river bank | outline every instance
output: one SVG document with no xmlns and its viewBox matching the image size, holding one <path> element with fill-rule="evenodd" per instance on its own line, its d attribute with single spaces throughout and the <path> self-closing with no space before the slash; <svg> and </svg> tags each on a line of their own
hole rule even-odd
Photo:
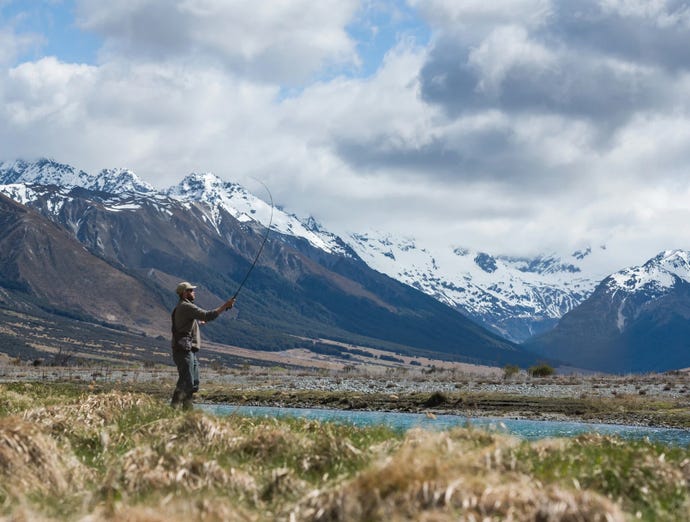
<svg viewBox="0 0 690 522">
<path fill-rule="evenodd" d="M 251 367 L 240 369 L 201 368 L 202 383 L 197 402 L 244 405 L 426 413 L 435 415 L 450 414 L 472 417 L 501 417 L 518 419 L 567 420 L 600 423 L 685 428 L 690 430 L 690 377 L 687 372 L 620 376 L 606 375 L 559 375 L 542 378 L 530 378 L 524 372 L 506 379 L 500 370 L 477 372 L 421 369 L 417 370 L 369 372 L 316 370 L 310 371 Z M 0 381 L 68 382 L 93 389 L 115 389 L 144 392 L 167 400 L 177 377 L 173 367 L 153 368 L 20 368 L 4 367 L 0 372 Z"/>
<path fill-rule="evenodd" d="M 344 375 L 324 375 L 262 372 L 208 376 L 198 396 L 203 402 L 286 407 L 316 407 L 355 410 L 383 411 L 462 415 L 468 417 L 502 417 L 518 419 L 566 420 L 599 423 L 668 427 L 690 429 L 690 382 L 685 372 L 625 376 L 579 375 L 533 378 L 523 375 L 508 379 L 493 375 L 474 375 L 440 371 L 433 372 Z"/>
</svg>

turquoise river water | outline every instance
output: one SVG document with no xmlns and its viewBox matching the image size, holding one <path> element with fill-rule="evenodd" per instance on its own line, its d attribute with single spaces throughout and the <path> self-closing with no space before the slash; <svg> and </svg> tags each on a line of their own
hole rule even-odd
<svg viewBox="0 0 690 522">
<path fill-rule="evenodd" d="M 648 438 L 652 441 L 684 447 L 690 447 L 690 430 L 681 429 L 559 421 L 532 420 L 497 418 L 472 418 L 456 415 L 436 415 L 434 419 L 423 414 L 396 412 L 363 411 L 303 408 L 287 408 L 256 406 L 240 406 L 224 404 L 204 404 L 196 407 L 219 416 L 235 415 L 269 417 L 298 417 L 323 421 L 354 424 L 358 426 L 385 425 L 397 430 L 405 431 L 411 428 L 418 427 L 435 430 L 468 425 L 484 428 L 506 433 L 529 440 L 551 437 L 569 437 L 584 433 L 595 433 L 619 436 L 623 438 L 636 439 Z"/>
</svg>

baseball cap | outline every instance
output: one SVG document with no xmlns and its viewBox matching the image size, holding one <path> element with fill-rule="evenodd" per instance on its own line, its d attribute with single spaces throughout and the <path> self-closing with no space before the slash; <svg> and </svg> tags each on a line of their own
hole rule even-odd
<svg viewBox="0 0 690 522">
<path fill-rule="evenodd" d="M 197 287 L 188 282 L 181 282 L 177 285 L 176 292 L 178 295 L 182 295 L 185 291 L 189 290 L 194 289 Z"/>
</svg>

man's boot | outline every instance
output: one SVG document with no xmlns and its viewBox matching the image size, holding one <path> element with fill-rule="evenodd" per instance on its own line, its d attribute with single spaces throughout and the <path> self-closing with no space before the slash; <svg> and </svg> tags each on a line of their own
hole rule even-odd
<svg viewBox="0 0 690 522">
<path fill-rule="evenodd" d="M 183 405 L 184 394 L 181 390 L 175 389 L 171 401 L 171 407 L 176 408 L 181 407 L 179 406 Z"/>
</svg>

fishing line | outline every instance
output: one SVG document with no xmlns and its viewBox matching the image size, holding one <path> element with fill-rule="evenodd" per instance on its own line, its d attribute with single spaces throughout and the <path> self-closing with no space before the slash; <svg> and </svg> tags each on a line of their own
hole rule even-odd
<svg viewBox="0 0 690 522">
<path fill-rule="evenodd" d="M 270 217 L 268 226 L 262 242 L 254 260 L 241 283 L 232 298 L 232 299 L 236 299 L 239 293 L 242 288 L 256 265 L 261 254 L 267 241 L 271 228 L 273 216 L 274 208 L 273 199 L 270 191 L 266 185 L 261 181 L 255 178 L 252 178 L 263 186 L 268 194 L 270 199 L 271 209 Z"/>
</svg>

